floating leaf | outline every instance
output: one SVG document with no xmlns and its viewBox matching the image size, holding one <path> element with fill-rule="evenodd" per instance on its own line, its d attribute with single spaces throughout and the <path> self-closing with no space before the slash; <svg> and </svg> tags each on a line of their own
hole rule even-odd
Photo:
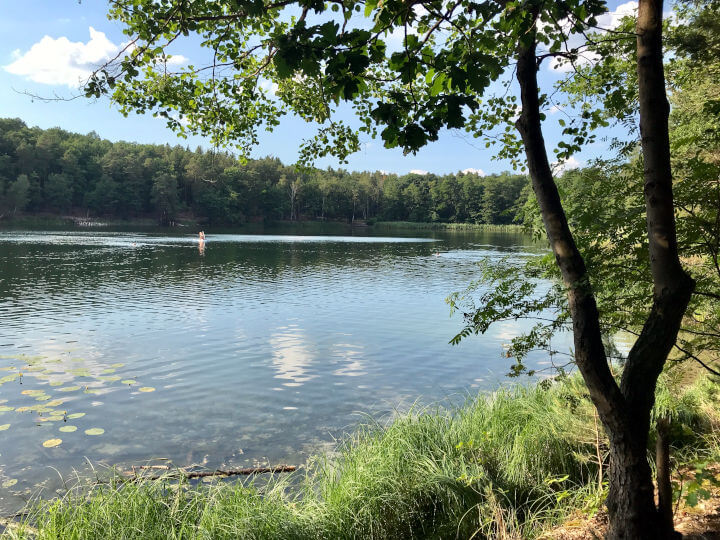
<svg viewBox="0 0 720 540">
<path fill-rule="evenodd" d="M 119 368 L 124 367 L 125 364 L 123 363 L 115 363 L 110 365 L 112 366 L 110 367 L 115 368 Z"/>
<path fill-rule="evenodd" d="M 92 377 L 92 376 L 89 370 L 85 368 L 77 368 L 79 369 L 74 369 L 70 370 L 70 373 L 76 376 L 81 377 Z"/>
<path fill-rule="evenodd" d="M 36 389 L 27 389 L 29 390 L 24 390 L 20 393 L 24 395 L 34 396 L 43 395 L 44 391 Z"/>
<path fill-rule="evenodd" d="M 49 385 L 54 387 L 59 386 L 60 386 L 64 383 L 61 381 L 51 381 L 49 384 Z"/>
<path fill-rule="evenodd" d="M 14 407 L 10 406 L 0 406 L 0 412 L 3 412 L 10 411 L 14 410 Z"/>
<path fill-rule="evenodd" d="M 46 405 L 52 407 L 58 406 L 64 403 L 65 400 L 63 399 L 57 399 L 47 403 Z"/>
<path fill-rule="evenodd" d="M 75 419 L 83 417 L 87 413 L 81 412 L 79 413 L 73 413 L 67 416 L 68 419 Z"/>
<path fill-rule="evenodd" d="M 36 401 L 46 401 L 50 399 L 52 397 L 50 396 L 45 394 L 37 397 L 36 396 Z"/>
<path fill-rule="evenodd" d="M 45 421 L 52 421 L 50 422 L 63 421 L 65 418 L 65 416 L 58 415 L 54 415 L 45 418 Z"/>
<path fill-rule="evenodd" d="M 139 388 L 140 393 L 141 392 L 151 392 L 155 391 L 155 388 L 153 387 L 143 387 Z"/>
<path fill-rule="evenodd" d="M 0 425 L 0 431 L 4 431 L 8 429 L 11 425 L 12 424 L 2 424 L 4 425 Z"/>
<path fill-rule="evenodd" d="M 112 375 L 110 376 L 100 376 L 99 379 L 105 381 L 112 382 L 117 381 L 121 379 L 121 377 L 117 375 Z"/>
<path fill-rule="evenodd" d="M 82 387 L 78 386 L 67 386 L 69 387 L 64 387 L 59 389 L 58 391 L 65 392 L 69 392 L 78 390 Z"/>
<path fill-rule="evenodd" d="M 16 412 L 26 412 L 31 410 L 31 407 L 25 406 L 21 407 L 18 407 L 16 410 Z"/>
<path fill-rule="evenodd" d="M 64 432 L 73 432 L 77 430 L 77 427 L 72 425 L 67 425 L 62 427 L 61 428 L 60 426 L 59 431 Z"/>
<path fill-rule="evenodd" d="M 104 429 L 100 428 L 91 428 L 86 430 L 85 429 L 85 434 L 92 436 L 97 436 L 102 435 L 105 431 Z"/>
<path fill-rule="evenodd" d="M 102 373 L 105 374 L 110 374 L 115 372 L 116 370 L 113 368 L 109 368 L 102 370 Z"/>
<path fill-rule="evenodd" d="M 43 447 L 50 448 L 56 447 L 62 443 L 62 439 L 57 438 L 55 439 L 51 439 L 47 440 L 42 443 Z"/>
<path fill-rule="evenodd" d="M 10 479 L 2 483 L 2 487 L 7 489 L 17 484 L 17 479 Z"/>
<path fill-rule="evenodd" d="M 23 369 L 23 371 L 30 372 L 35 372 L 42 371 L 45 369 L 44 366 L 25 366 Z"/>
<path fill-rule="evenodd" d="M 128 379 L 120 381 L 123 384 L 132 385 L 137 383 L 137 381 L 132 379 Z"/>
<path fill-rule="evenodd" d="M 19 376 L 19 374 L 15 373 L 0 378 L 0 383 L 9 382 L 16 380 Z"/>
</svg>

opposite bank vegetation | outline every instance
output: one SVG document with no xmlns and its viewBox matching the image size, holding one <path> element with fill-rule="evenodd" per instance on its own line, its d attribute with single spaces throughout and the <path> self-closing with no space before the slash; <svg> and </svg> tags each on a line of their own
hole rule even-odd
<svg viewBox="0 0 720 540">
<path fill-rule="evenodd" d="M 163 539 L 170 538 L 268 538 L 281 539 L 390 538 L 548 538 L 548 530 L 579 511 L 590 515 L 601 508 L 606 494 L 607 441 L 580 378 L 572 375 L 529 388 L 514 387 L 470 398 L 460 407 L 412 410 L 386 423 L 364 424 L 331 454 L 317 456 L 295 473 L 256 480 L 198 485 L 167 479 L 127 483 L 116 477 L 107 484 L 70 490 L 64 497 L 31 506 L 29 514 L 6 530 L 6 538 L 76 539 L 85 538 Z M 662 375 L 653 416 L 670 418 L 674 468 L 689 471 L 674 487 L 676 500 L 692 506 L 708 494 L 705 464 L 720 461 L 720 397 L 716 383 L 675 368 Z"/>
</svg>

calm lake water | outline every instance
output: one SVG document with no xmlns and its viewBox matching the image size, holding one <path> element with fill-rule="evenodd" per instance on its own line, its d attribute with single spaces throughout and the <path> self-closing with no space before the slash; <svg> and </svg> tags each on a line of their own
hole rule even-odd
<svg viewBox="0 0 720 540">
<path fill-rule="evenodd" d="M 527 257 L 542 251 L 521 234 L 418 234 L 414 237 L 304 236 L 210 234 L 202 253 L 194 236 L 141 233 L 0 231 L 0 511 L 6 513 L 21 507 L 30 494 L 54 495 L 73 470 L 88 471 L 88 463 L 126 466 L 155 458 L 169 458 L 178 466 L 200 463 L 208 467 L 234 467 L 260 463 L 302 464 L 310 453 L 329 449 L 333 441 L 366 419 L 362 414 L 389 415 L 416 402 L 459 401 L 469 392 L 496 387 L 507 371 L 509 362 L 501 357 L 501 346 L 520 331 L 520 325 L 508 323 L 454 347 L 447 343 L 463 325 L 460 314 L 451 317 L 445 298 L 478 277 L 477 262 L 485 258 Z M 540 354 L 529 363 L 545 360 Z"/>
</svg>

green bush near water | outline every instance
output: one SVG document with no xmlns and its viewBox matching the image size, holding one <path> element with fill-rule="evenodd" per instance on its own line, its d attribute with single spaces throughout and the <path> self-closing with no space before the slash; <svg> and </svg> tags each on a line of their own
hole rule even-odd
<svg viewBox="0 0 720 540">
<path fill-rule="evenodd" d="M 597 454 L 604 455 L 606 444 L 580 379 L 573 376 L 545 387 L 505 389 L 471 399 L 456 409 L 415 410 L 392 419 L 387 425 L 365 424 L 332 454 L 314 458 L 304 470 L 270 479 L 196 486 L 174 484 L 169 480 L 99 486 L 89 494 L 78 490 L 34 509 L 28 520 L 38 531 L 11 529 L 11 536 L 57 539 L 111 538 L 116 539 L 215 538 L 329 539 L 342 538 L 534 538 L 574 510 L 598 508 L 606 494 L 598 484 Z M 702 378 L 688 385 L 663 376 L 658 395 L 658 412 L 674 418 L 675 457 L 680 460 L 706 459 L 719 460 L 720 443 L 713 428 L 720 419 L 716 386 Z"/>
</svg>

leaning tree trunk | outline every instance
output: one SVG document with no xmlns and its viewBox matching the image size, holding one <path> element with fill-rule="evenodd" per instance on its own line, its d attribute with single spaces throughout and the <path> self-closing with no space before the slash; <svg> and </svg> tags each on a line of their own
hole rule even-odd
<svg viewBox="0 0 720 540">
<path fill-rule="evenodd" d="M 537 77 L 536 43 L 519 47 L 516 75 L 521 89 L 522 111 L 516 126 L 522 137 L 532 184 L 540 209 L 547 236 L 567 291 L 574 332 L 575 359 L 609 438 L 610 456 L 608 509 L 610 518 L 609 539 L 660 539 L 673 537 L 672 522 L 661 520 L 654 501 L 654 488 L 647 456 L 648 435 L 657 379 L 673 345 L 695 284 L 683 270 L 679 261 L 675 231 L 668 130 L 668 106 L 665 94 L 661 41 L 662 0 L 640 0 L 638 20 L 638 70 L 641 128 L 645 169 L 645 192 L 650 260 L 654 286 L 653 306 L 641 333 L 629 354 L 619 387 L 611 374 L 602 341 L 598 310 L 583 258 L 577 248 L 570 230 L 548 160 L 542 132 Z"/>
</svg>

